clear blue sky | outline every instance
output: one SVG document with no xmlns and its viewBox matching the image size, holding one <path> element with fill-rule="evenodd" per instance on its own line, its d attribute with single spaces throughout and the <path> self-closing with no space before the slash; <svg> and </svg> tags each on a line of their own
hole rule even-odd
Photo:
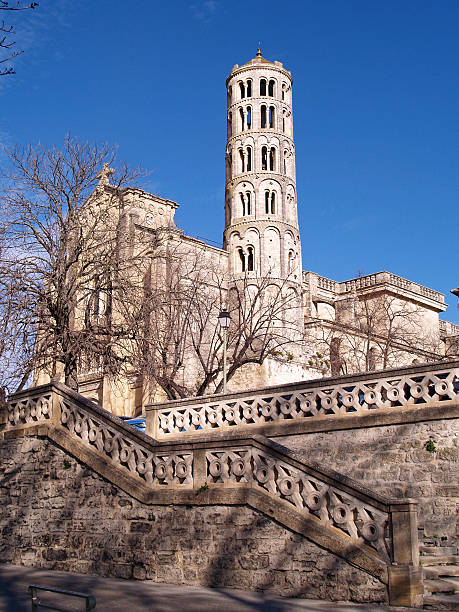
<svg viewBox="0 0 459 612">
<path fill-rule="evenodd" d="M 0 140 L 6 144 L 37 142 L 60 144 L 68 131 L 75 137 L 119 144 L 121 160 L 153 170 L 148 190 L 178 201 L 177 224 L 189 233 L 220 242 L 223 228 L 224 160 L 226 129 L 226 100 L 225 79 L 235 63 L 243 64 L 254 56 L 259 39 L 266 59 L 282 61 L 294 78 L 294 132 L 304 268 L 340 280 L 385 269 L 447 294 L 451 306 L 444 317 L 459 323 L 457 300 L 448 290 L 459 285 L 458 147 L 457 130 L 458 86 L 457 73 L 459 9 L 458 0 L 313 0 L 248 2 L 219 0 L 162 2 L 153 0 L 41 0 L 37 10 L 7 15 L 17 27 L 17 41 L 26 51 L 16 62 L 17 75 L 0 79 Z"/>
</svg>

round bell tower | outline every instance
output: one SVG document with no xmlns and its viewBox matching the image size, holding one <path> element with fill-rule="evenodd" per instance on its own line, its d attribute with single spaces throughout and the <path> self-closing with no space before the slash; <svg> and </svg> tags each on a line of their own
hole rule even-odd
<svg viewBox="0 0 459 612">
<path fill-rule="evenodd" d="M 302 284 L 301 244 L 298 225 L 292 114 L 292 76 L 279 61 L 271 62 L 262 57 L 259 48 L 256 57 L 242 66 L 235 64 L 227 80 L 227 128 L 225 218 L 224 246 L 229 252 L 229 267 L 232 278 L 251 273 L 259 277 L 267 277 Z"/>
</svg>

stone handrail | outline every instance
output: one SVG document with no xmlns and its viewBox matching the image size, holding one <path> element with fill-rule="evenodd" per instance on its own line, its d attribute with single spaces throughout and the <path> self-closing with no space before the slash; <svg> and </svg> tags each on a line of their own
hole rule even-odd
<svg viewBox="0 0 459 612">
<path fill-rule="evenodd" d="M 409 291 L 441 303 L 445 303 L 444 295 L 434 290 L 404 278 L 386 271 L 375 273 L 340 282 L 336 281 L 314 274 L 317 278 L 317 287 L 332 291 L 337 294 L 343 294 L 378 285 L 387 284 Z M 309 272 L 303 272 L 303 278 L 305 278 Z"/>
<path fill-rule="evenodd" d="M 457 325 L 451 322 L 447 321 L 440 320 L 439 323 L 440 334 L 451 336 L 454 335 L 459 335 L 459 325 Z"/>
<path fill-rule="evenodd" d="M 356 416 L 384 411 L 394 412 L 407 407 L 421 407 L 436 403 L 455 402 L 459 401 L 459 361 L 455 360 L 383 371 L 302 382 L 242 392 L 172 401 L 148 406 L 146 412 L 147 432 L 159 440 L 167 438 L 220 430 L 233 430 L 239 427 L 257 428 L 276 423 L 280 427 L 296 421 L 309 421 Z"/>
<path fill-rule="evenodd" d="M 46 435 L 107 478 L 146 503 L 237 504 L 246 503 L 260 510 L 378 578 L 396 591 L 391 598 L 394 602 L 408 601 L 411 595 L 405 591 L 399 598 L 400 572 L 403 566 L 411 576 L 418 566 L 416 515 L 416 501 L 389 499 L 371 492 L 351 479 L 313 463 L 306 463 L 293 452 L 260 436 L 230 441 L 216 441 L 159 443 L 62 385 L 54 383 L 13 395 L 4 409 L 7 419 L 1 436 L 6 439 L 23 435 Z"/>
</svg>

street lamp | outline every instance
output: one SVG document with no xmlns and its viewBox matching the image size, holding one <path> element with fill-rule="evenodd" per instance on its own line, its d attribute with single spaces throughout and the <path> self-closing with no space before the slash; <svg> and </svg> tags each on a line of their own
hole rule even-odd
<svg viewBox="0 0 459 612">
<path fill-rule="evenodd" d="M 223 393 L 226 393 L 227 377 L 227 331 L 230 324 L 231 317 L 228 311 L 222 310 L 218 317 L 219 323 L 223 331 Z"/>
</svg>

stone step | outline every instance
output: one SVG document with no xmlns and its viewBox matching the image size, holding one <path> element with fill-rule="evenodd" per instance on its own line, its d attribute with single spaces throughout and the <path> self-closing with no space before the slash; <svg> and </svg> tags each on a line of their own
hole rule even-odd
<svg viewBox="0 0 459 612">
<path fill-rule="evenodd" d="M 419 546 L 419 550 L 427 555 L 432 556 L 437 556 L 454 555 L 458 554 L 457 548 L 453 547 L 431 546 L 423 544 Z"/>
<path fill-rule="evenodd" d="M 424 580 L 424 586 L 426 591 L 432 593 L 454 593 L 459 592 L 459 581 L 452 578 L 441 578 L 437 579 L 428 579 Z"/>
<path fill-rule="evenodd" d="M 424 566 L 424 574 L 426 578 L 434 578 L 446 576 L 459 576 L 459 565 L 441 565 L 437 566 Z"/>
<path fill-rule="evenodd" d="M 419 558 L 422 566 L 434 566 L 446 564 L 454 564 L 459 565 L 459 555 L 432 556 L 424 555 Z"/>
<path fill-rule="evenodd" d="M 437 611 L 444 610 L 456 612 L 459 612 L 459 595 L 424 595 L 423 606 L 426 609 Z"/>
</svg>

